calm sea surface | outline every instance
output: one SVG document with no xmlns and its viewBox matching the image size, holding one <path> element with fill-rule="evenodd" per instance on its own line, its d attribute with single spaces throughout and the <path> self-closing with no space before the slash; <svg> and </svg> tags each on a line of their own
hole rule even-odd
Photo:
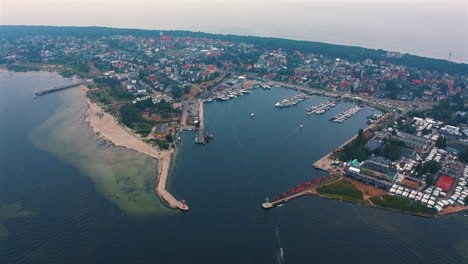
<svg viewBox="0 0 468 264">
<path fill-rule="evenodd" d="M 341 125 L 327 121 L 330 117 L 351 107 L 350 103 L 342 103 L 322 116 L 305 115 L 305 108 L 328 100 L 322 97 L 312 97 L 295 107 L 280 109 L 273 107 L 274 103 L 298 92 L 277 87 L 269 91 L 255 90 L 250 94 L 230 101 L 207 104 L 205 110 L 207 130 L 216 136 L 207 146 L 195 145 L 193 132 L 185 131 L 169 179 L 169 190 L 179 199 L 185 199 L 192 210 L 186 213 L 166 209 L 152 193 L 151 186 L 154 176 L 155 162 L 133 151 L 114 147 L 95 138 L 82 119 L 85 105 L 79 87 L 34 99 L 33 91 L 70 82 L 53 73 L 0 73 L 0 263 L 346 263 L 468 263 L 468 218 L 460 214 L 435 218 L 421 218 L 318 197 L 303 197 L 271 210 L 262 210 L 260 205 L 266 197 L 272 197 L 296 185 L 324 175 L 312 168 L 312 163 L 341 144 L 366 126 L 365 117 L 373 112 L 367 107 Z"/>
</svg>

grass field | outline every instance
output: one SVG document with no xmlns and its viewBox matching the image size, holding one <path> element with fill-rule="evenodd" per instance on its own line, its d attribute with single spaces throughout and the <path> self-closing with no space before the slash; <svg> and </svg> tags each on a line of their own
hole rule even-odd
<svg viewBox="0 0 468 264">
<path fill-rule="evenodd" d="M 387 195 L 383 195 L 379 196 L 373 197 L 369 199 L 376 205 L 385 208 L 387 208 L 403 212 L 407 212 L 412 213 L 430 215 L 434 215 L 438 212 L 435 209 L 427 207 L 418 203 L 409 200 L 405 198 Z"/>
<path fill-rule="evenodd" d="M 363 199 L 363 193 L 359 190 L 350 182 L 346 180 L 342 180 L 332 184 L 326 185 L 317 189 L 318 194 L 323 194 L 331 197 L 349 201 L 363 203 L 369 202 Z"/>
</svg>

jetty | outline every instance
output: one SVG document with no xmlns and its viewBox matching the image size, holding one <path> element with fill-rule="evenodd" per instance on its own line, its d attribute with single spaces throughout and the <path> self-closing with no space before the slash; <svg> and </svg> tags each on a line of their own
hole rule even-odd
<svg viewBox="0 0 468 264">
<path fill-rule="evenodd" d="M 206 144 L 206 143 L 214 138 L 213 134 L 211 134 L 207 132 L 205 132 L 204 121 L 204 101 L 200 100 L 199 103 L 199 119 L 198 128 L 196 134 L 195 143 L 200 144 Z"/>
<path fill-rule="evenodd" d="M 316 179 L 312 182 L 311 180 L 303 185 L 298 185 L 298 189 L 291 188 L 288 192 L 293 194 L 289 195 L 288 193 L 284 192 L 282 193 L 283 199 L 276 195 L 276 200 L 271 202 L 267 198 L 265 203 L 261 204 L 264 209 L 269 209 L 287 202 L 288 201 L 300 197 L 304 195 L 313 195 L 313 190 L 324 185 L 336 181 L 341 177 L 336 177 L 333 175 L 328 176 L 330 177 L 324 176 L 321 178 Z"/>
<path fill-rule="evenodd" d="M 268 209 L 273 207 L 284 203 L 290 200 L 310 193 L 308 189 L 298 193 L 294 194 L 285 198 L 280 199 L 272 202 L 266 202 L 262 204 L 262 206 L 264 209 Z"/>
<path fill-rule="evenodd" d="M 195 141 L 198 144 L 203 144 L 207 143 L 205 141 L 204 120 L 204 110 L 203 101 L 199 100 L 199 114 L 198 112 L 199 118 L 199 124 L 197 133 Z"/>
<path fill-rule="evenodd" d="M 162 157 L 162 158 L 158 159 L 157 170 L 157 174 L 158 176 L 153 188 L 155 192 L 162 201 L 169 207 L 175 209 L 179 209 L 183 211 L 189 211 L 189 207 L 186 205 L 185 200 L 179 201 L 169 193 L 166 189 L 167 179 L 169 172 L 172 154 L 168 155 Z"/>
<path fill-rule="evenodd" d="M 73 83 L 56 87 L 54 87 L 37 91 L 36 90 L 35 95 L 41 96 L 42 95 L 43 95 L 57 91 L 58 91 L 75 87 L 86 83 L 86 81 L 82 81 L 82 82 Z"/>
</svg>

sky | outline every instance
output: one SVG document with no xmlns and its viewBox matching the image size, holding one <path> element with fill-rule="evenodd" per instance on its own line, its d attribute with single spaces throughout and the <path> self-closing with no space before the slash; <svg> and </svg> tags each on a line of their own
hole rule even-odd
<svg viewBox="0 0 468 264">
<path fill-rule="evenodd" d="M 460 62 L 468 62 L 468 0 L 307 0 L 145 0 L 0 0 L 0 25 L 46 25 L 69 26 L 102 26 L 128 28 L 199 31 L 217 33 L 279 37 L 385 49 L 394 51 L 407 52 L 418 55 L 437 58 L 448 59 L 448 54 L 452 52 L 452 60 Z"/>
</svg>

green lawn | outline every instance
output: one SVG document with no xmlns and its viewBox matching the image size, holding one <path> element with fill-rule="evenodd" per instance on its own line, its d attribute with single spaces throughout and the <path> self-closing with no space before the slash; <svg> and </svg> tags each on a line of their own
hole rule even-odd
<svg viewBox="0 0 468 264">
<path fill-rule="evenodd" d="M 350 182 L 345 180 L 342 180 L 332 184 L 326 185 L 317 189 L 318 193 L 328 195 L 337 198 L 350 201 L 357 202 L 366 202 L 363 198 L 363 193 L 359 190 Z"/>
<path fill-rule="evenodd" d="M 405 198 L 401 197 L 386 195 L 378 196 L 369 199 L 376 205 L 385 208 L 393 209 L 398 211 L 430 215 L 434 215 L 438 212 L 435 209 L 427 207 L 418 203 Z"/>
</svg>

